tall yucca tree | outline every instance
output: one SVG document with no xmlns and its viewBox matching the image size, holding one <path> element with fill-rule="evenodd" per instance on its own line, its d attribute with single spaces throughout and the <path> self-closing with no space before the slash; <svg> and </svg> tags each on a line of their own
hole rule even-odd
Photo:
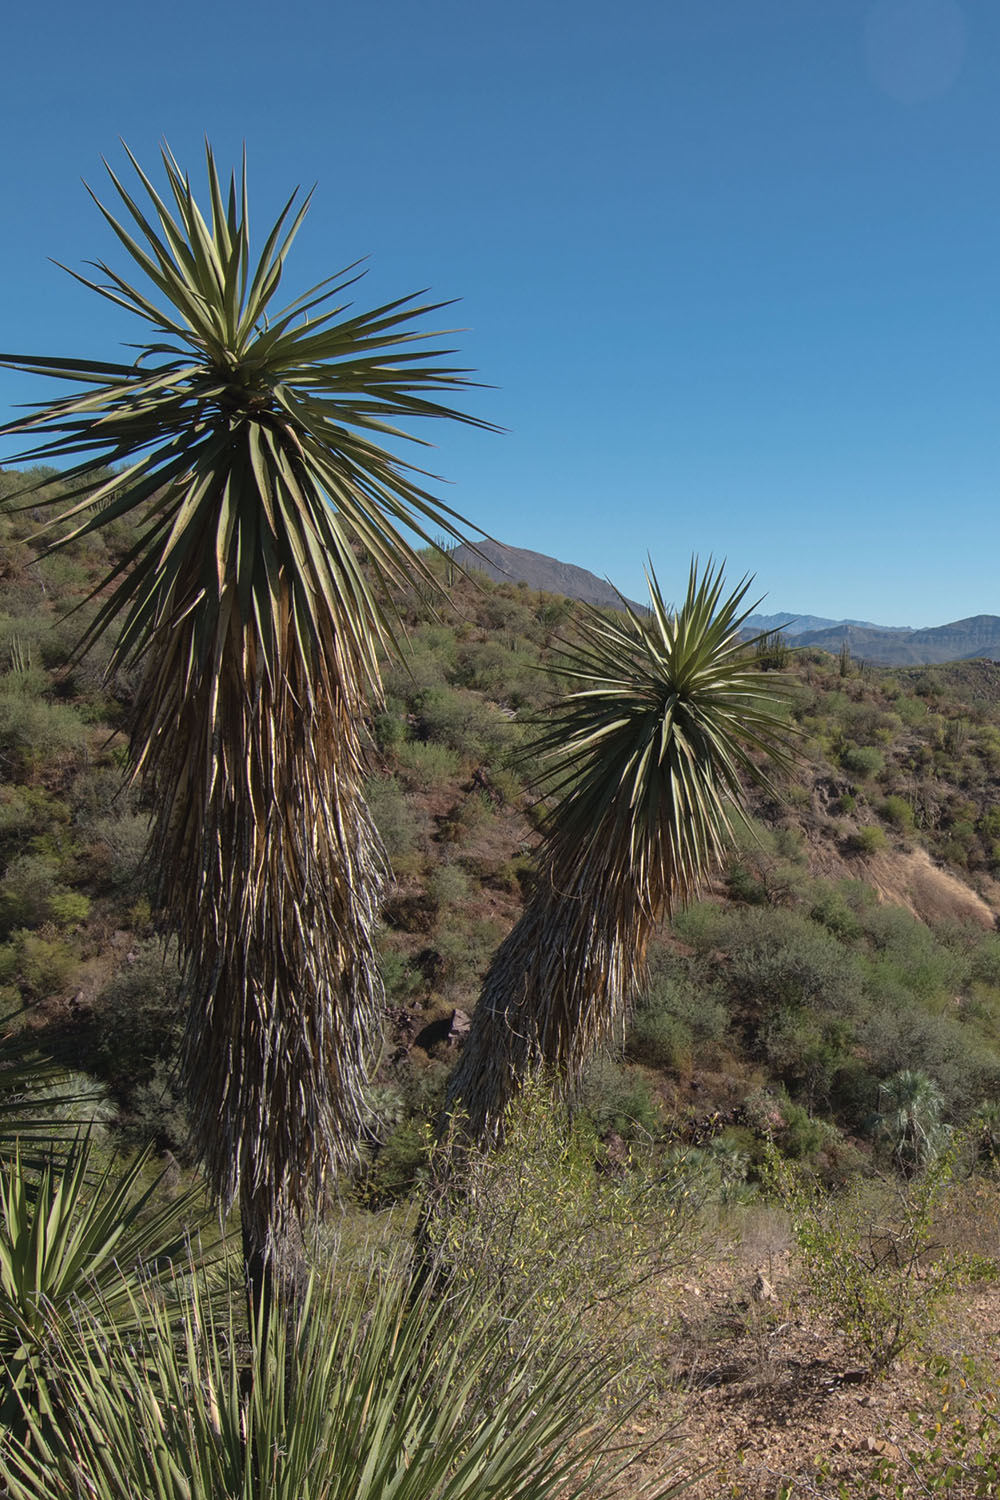
<svg viewBox="0 0 1000 1500">
<path fill-rule="evenodd" d="M 431 575 L 399 528 L 457 536 L 461 518 L 428 493 L 425 473 L 388 450 L 410 418 L 451 418 L 488 425 L 437 402 L 435 396 L 473 383 L 415 322 L 445 304 L 421 305 L 418 293 L 360 313 L 342 298 L 358 276 L 354 265 L 283 306 L 276 303 L 288 251 L 309 206 L 294 193 L 252 256 L 245 166 L 224 191 L 209 147 L 205 213 L 172 154 L 164 148 L 165 198 L 129 152 L 139 185 L 132 193 L 108 166 L 119 217 L 94 200 L 143 279 L 137 287 L 102 261 L 80 282 L 146 323 L 149 337 L 132 364 L 2 353 L 0 365 L 66 382 L 71 390 L 0 428 L 0 437 L 35 440 L 9 461 L 69 461 L 70 535 L 79 538 L 127 515 L 136 518 L 136 543 L 105 580 L 81 650 L 106 631 L 115 637 L 109 670 L 138 667 L 142 673 L 129 724 L 131 772 L 142 781 L 155 811 L 151 845 L 162 907 L 179 934 L 189 1000 L 185 1063 L 197 1141 L 211 1185 L 225 1207 L 239 1200 L 249 1261 L 260 1278 L 286 1217 L 321 1195 L 331 1170 L 351 1155 L 361 1129 L 366 1053 L 378 1031 L 381 999 L 372 936 L 386 869 L 382 849 L 362 795 L 360 721 L 380 690 L 378 654 L 392 634 L 381 600 L 393 583 Z M 93 488 L 98 464 L 119 466 L 114 478 Z"/>
<path fill-rule="evenodd" d="M 472 1132 L 488 1140 L 499 1132 L 507 1102 L 531 1071 L 545 1071 L 570 1088 L 596 1047 L 620 1027 L 627 1004 L 642 987 L 648 943 L 661 917 L 695 896 L 720 860 L 733 834 L 732 813 L 744 805 L 747 782 L 768 783 L 762 766 L 788 759 L 789 727 L 778 702 L 766 695 L 739 636 L 752 607 L 745 607 L 749 578 L 727 594 L 721 567 L 692 565 L 686 597 L 676 613 L 666 607 L 655 575 L 649 571 L 650 612 L 642 616 L 624 604 L 620 620 L 589 608 L 557 671 L 569 685 L 533 746 L 547 767 L 543 785 L 550 796 L 539 874 L 523 916 L 499 949 L 484 982 L 472 1029 L 451 1084 L 450 1101 L 466 1115 Z"/>
</svg>

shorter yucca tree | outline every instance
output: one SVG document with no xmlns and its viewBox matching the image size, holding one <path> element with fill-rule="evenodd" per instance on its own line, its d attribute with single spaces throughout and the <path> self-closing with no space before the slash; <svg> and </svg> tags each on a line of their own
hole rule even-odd
<svg viewBox="0 0 1000 1500">
<path fill-rule="evenodd" d="M 474 1134 L 487 1139 L 498 1133 L 508 1100 L 531 1071 L 547 1071 L 564 1087 L 573 1087 L 590 1055 L 620 1029 L 628 1003 L 641 989 L 649 940 L 662 917 L 697 894 L 733 839 L 733 813 L 744 806 L 747 783 L 768 783 L 761 763 L 785 761 L 791 731 L 780 704 L 767 695 L 739 634 L 754 606 L 745 606 L 748 578 L 727 596 L 721 567 L 708 566 L 700 579 L 693 563 L 684 604 L 675 612 L 666 607 L 654 574 L 649 572 L 650 612 L 642 616 L 624 604 L 621 618 L 586 609 L 578 635 L 556 670 L 571 688 L 551 709 L 548 724 L 532 747 L 547 767 L 544 785 L 549 797 L 539 872 L 523 916 L 500 948 L 487 974 L 467 1044 L 451 1082 L 450 1103 L 465 1115 Z"/>
<path fill-rule="evenodd" d="M 151 1302 L 152 1339 L 143 1344 L 107 1331 L 102 1341 L 88 1338 L 60 1368 L 68 1419 L 59 1435 L 35 1427 L 28 1442 L 0 1438 L 0 1477 L 8 1500 L 261 1500 L 558 1500 L 605 1495 L 624 1454 L 611 1455 L 609 1438 L 626 1423 L 630 1409 L 622 1407 L 604 1423 L 596 1418 L 611 1372 L 541 1326 L 535 1329 L 529 1361 L 510 1357 L 505 1311 L 477 1286 L 413 1288 L 405 1268 L 395 1266 L 348 1292 L 315 1279 L 293 1306 L 278 1299 L 275 1316 L 260 1320 L 248 1351 L 231 1317 L 217 1318 L 194 1282 L 180 1329 Z"/>
<path fill-rule="evenodd" d="M 165 922 L 178 933 L 190 1008 L 183 1056 L 197 1144 L 212 1188 L 225 1207 L 239 1201 L 251 1278 L 259 1290 L 272 1248 L 288 1216 L 315 1204 L 336 1168 L 352 1156 L 363 1127 L 366 1066 L 379 1034 L 382 999 L 373 937 L 385 875 L 384 853 L 362 795 L 364 715 L 380 695 L 379 654 L 392 640 L 385 602 L 393 585 L 433 577 L 402 529 L 455 536 L 458 517 L 426 491 L 424 473 L 387 448 L 413 419 L 454 418 L 486 426 L 435 399 L 470 383 L 418 321 L 436 309 L 410 296 L 361 312 L 344 299 L 358 275 L 352 266 L 283 306 L 278 300 L 289 249 L 307 209 L 291 199 L 252 255 L 246 177 L 222 187 L 210 149 L 204 213 L 176 159 L 165 149 L 166 198 L 131 158 L 139 183 L 132 192 L 109 170 L 121 218 L 97 203 L 140 279 L 137 286 L 102 261 L 99 280 L 76 278 L 143 322 L 147 337 L 130 363 L 0 353 L 0 366 L 58 380 L 71 391 L 0 428 L 0 437 L 33 440 L 12 462 L 71 462 L 62 477 L 72 502 L 53 547 L 127 519 L 135 527 L 135 544 L 104 581 L 81 650 L 104 631 L 114 639 L 109 670 L 139 669 L 128 725 L 130 767 L 153 806 L 152 858 Z M 101 465 L 118 466 L 110 479 L 94 484 Z"/>
</svg>

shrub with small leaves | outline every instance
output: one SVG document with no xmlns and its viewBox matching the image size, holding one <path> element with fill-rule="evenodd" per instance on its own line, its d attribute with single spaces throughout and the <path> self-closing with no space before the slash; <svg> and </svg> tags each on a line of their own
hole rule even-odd
<svg viewBox="0 0 1000 1500">
<path fill-rule="evenodd" d="M 810 1295 L 876 1375 L 888 1369 L 900 1355 L 922 1338 L 934 1321 L 941 1301 L 960 1286 L 964 1272 L 960 1257 L 946 1253 L 934 1256 L 935 1219 L 944 1202 L 954 1165 L 954 1154 L 942 1155 L 923 1175 L 904 1183 L 853 1184 L 846 1193 L 832 1195 L 805 1186 L 772 1147 L 765 1165 L 765 1179 L 789 1212 Z"/>
<path fill-rule="evenodd" d="M 829 1465 L 820 1465 L 820 1488 L 811 1492 L 830 1496 L 832 1500 L 931 1500 L 931 1496 L 952 1500 L 990 1500 L 1000 1494 L 1000 1401 L 992 1383 L 983 1380 L 971 1361 L 963 1361 L 954 1367 L 945 1360 L 934 1360 L 932 1370 L 932 1390 L 926 1399 L 909 1412 L 909 1432 L 896 1434 L 890 1451 L 876 1460 L 869 1474 L 829 1484 Z"/>
<path fill-rule="evenodd" d="M 500 1289 L 520 1311 L 510 1337 L 530 1340 L 530 1329 L 550 1320 L 554 1331 L 575 1329 L 598 1358 L 613 1352 L 628 1383 L 649 1352 L 649 1329 L 662 1326 L 662 1302 L 653 1294 L 656 1281 L 692 1254 L 696 1219 L 705 1182 L 682 1158 L 657 1160 L 635 1149 L 611 1171 L 605 1150 L 582 1120 L 571 1121 L 553 1102 L 543 1080 L 529 1083 L 509 1111 L 501 1146 L 488 1154 L 474 1149 L 455 1163 L 446 1144 L 442 1162 L 445 1191 L 428 1218 L 430 1238 L 438 1256 L 462 1279 L 478 1278 L 485 1287 Z"/>
</svg>

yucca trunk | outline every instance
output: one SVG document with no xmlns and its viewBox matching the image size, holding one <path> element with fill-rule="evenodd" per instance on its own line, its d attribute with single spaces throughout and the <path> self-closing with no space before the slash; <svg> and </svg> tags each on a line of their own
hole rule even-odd
<svg viewBox="0 0 1000 1500">
<path fill-rule="evenodd" d="M 275 655 L 285 666 L 279 681 L 264 671 L 255 622 L 241 620 L 233 586 L 224 591 L 214 638 L 200 640 L 190 612 L 175 628 L 166 619 L 150 647 L 131 727 L 132 763 L 156 809 L 152 848 L 160 905 L 177 927 L 189 1007 L 183 1057 L 195 1141 L 213 1192 L 227 1210 L 239 1197 L 245 1241 L 266 1261 L 289 1214 L 322 1202 L 330 1168 L 350 1160 L 362 1132 L 362 1089 L 380 1020 L 382 998 L 373 936 L 385 878 L 383 851 L 360 789 L 359 706 L 346 699 L 338 658 L 342 646 L 331 630 L 324 642 L 324 671 L 303 670 L 294 627 L 295 599 L 287 586 L 281 591 Z"/>
<path fill-rule="evenodd" d="M 449 1086 L 448 1108 L 459 1115 L 470 1135 L 485 1143 L 498 1141 L 509 1104 L 528 1078 L 539 1073 L 549 1077 L 565 1095 L 574 1091 L 588 1060 L 601 1047 L 621 1039 L 629 1005 L 642 988 L 649 942 L 659 915 L 631 884 L 623 887 L 599 850 L 582 864 L 551 865 L 541 872 L 522 917 L 498 950 L 484 980 L 471 1032 Z"/>
</svg>

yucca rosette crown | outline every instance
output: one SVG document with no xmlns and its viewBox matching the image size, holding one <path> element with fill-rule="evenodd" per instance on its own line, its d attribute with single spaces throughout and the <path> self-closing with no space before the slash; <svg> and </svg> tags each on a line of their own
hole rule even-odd
<svg viewBox="0 0 1000 1500">
<path fill-rule="evenodd" d="M 0 353 L 0 364 L 84 388 L 0 427 L 0 437 L 35 437 L 32 448 L 10 455 L 9 463 L 72 460 L 61 479 L 76 490 L 78 534 L 94 530 L 131 511 L 142 514 L 143 531 L 90 630 L 94 636 L 112 624 L 119 633 L 116 662 L 142 653 L 172 608 L 194 608 L 200 622 L 199 643 L 206 650 L 221 610 L 235 608 L 257 635 L 262 667 L 273 675 L 281 663 L 281 622 L 286 610 L 305 659 L 325 658 L 331 620 L 337 633 L 344 689 L 378 680 L 375 653 L 385 621 L 380 584 L 431 574 L 399 528 L 458 536 L 461 518 L 424 488 L 425 472 L 386 450 L 385 440 L 419 441 L 397 424 L 415 418 L 453 418 L 485 428 L 488 424 L 437 402 L 436 393 L 472 385 L 467 372 L 439 362 L 454 352 L 433 346 L 441 336 L 413 325 L 447 304 L 421 304 L 414 295 L 359 313 L 342 297 L 361 275 L 355 263 L 283 306 L 275 307 L 290 247 L 305 217 L 311 194 L 296 208 L 297 190 L 285 204 L 256 259 L 251 250 L 246 170 L 223 191 L 211 149 L 206 150 L 210 209 L 203 217 L 188 179 L 166 148 L 162 159 L 173 203 L 166 202 L 129 152 L 145 198 L 138 202 L 109 166 L 109 177 L 126 212 L 119 219 L 93 199 L 151 289 L 134 286 L 103 261 L 95 263 L 103 282 L 70 271 L 84 285 L 143 319 L 154 334 L 129 364 Z M 99 464 L 121 466 L 97 489 L 89 476 Z M 182 599 L 180 584 L 198 566 L 194 598 Z"/>
<path fill-rule="evenodd" d="M 547 768 L 544 785 L 551 802 L 544 823 L 550 859 L 578 870 L 592 863 L 612 882 L 628 882 L 641 904 L 658 911 L 689 900 L 716 866 L 732 838 L 731 813 L 743 805 L 747 783 L 767 781 L 765 766 L 788 761 L 789 721 L 748 656 L 741 629 L 756 605 L 747 606 L 748 578 L 727 595 L 722 569 L 709 564 L 700 579 L 693 563 L 684 604 L 676 611 L 667 607 L 654 572 L 647 573 L 651 608 L 642 615 L 624 603 L 620 618 L 587 607 L 576 638 L 554 670 L 568 689 L 551 707 L 548 724 L 532 746 Z"/>
</svg>

